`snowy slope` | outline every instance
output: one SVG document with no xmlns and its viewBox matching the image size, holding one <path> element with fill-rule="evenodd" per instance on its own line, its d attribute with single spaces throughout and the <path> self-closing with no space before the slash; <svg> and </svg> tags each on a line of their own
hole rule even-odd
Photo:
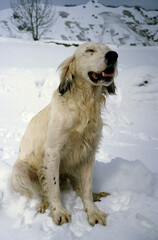
<svg viewBox="0 0 158 240">
<path fill-rule="evenodd" d="M 45 39 L 56 39 L 60 40 L 83 41 L 91 41 L 111 43 L 119 46 L 122 45 L 157 45 L 158 41 L 158 11 L 146 11 L 138 7 L 121 7 L 114 8 L 110 7 L 106 7 L 95 0 L 91 0 L 86 4 L 72 7 L 56 6 L 55 11 L 55 22 L 51 29 L 42 37 Z M 10 37 L 26 39 L 31 39 L 29 32 L 18 31 L 15 27 L 12 20 L 17 21 L 13 18 L 12 9 L 7 9 L 0 11 L 0 36 L 6 37 Z"/>
<path fill-rule="evenodd" d="M 109 214 L 106 227 L 98 225 L 91 227 L 88 223 L 81 199 L 72 191 L 62 192 L 62 200 L 65 207 L 72 215 L 72 222 L 61 226 L 56 226 L 52 221 L 49 210 L 44 214 L 36 213 L 40 201 L 35 198 L 29 199 L 14 192 L 10 185 L 10 178 L 11 170 L 17 156 L 19 143 L 29 119 L 50 102 L 53 91 L 57 88 L 59 79 L 56 71 L 57 67 L 63 60 L 74 52 L 75 47 L 65 47 L 50 43 L 25 41 L 6 38 L 0 38 L 0 161 L 0 224 L 1 230 L 0 239 L 5 240 L 11 239 L 15 240 L 38 239 L 46 240 L 53 239 L 60 239 L 103 240 L 107 239 L 112 240 L 158 240 L 158 234 L 158 130 L 157 126 L 158 116 L 158 71 L 157 67 L 158 57 L 158 47 L 122 47 L 110 46 L 119 53 L 118 76 L 116 80 L 117 89 L 117 95 L 109 97 L 106 108 L 102 113 L 106 124 L 103 130 L 103 138 L 100 150 L 97 155 L 93 175 L 93 191 L 109 191 L 111 195 L 96 205 Z"/>
</svg>

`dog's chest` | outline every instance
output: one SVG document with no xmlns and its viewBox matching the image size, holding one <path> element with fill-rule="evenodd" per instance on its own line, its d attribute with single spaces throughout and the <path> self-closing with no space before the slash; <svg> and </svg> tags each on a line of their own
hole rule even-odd
<svg viewBox="0 0 158 240">
<path fill-rule="evenodd" d="M 98 145 L 101 135 L 102 123 L 101 121 L 97 122 L 93 120 L 92 120 L 88 122 L 86 127 L 80 132 L 76 129 L 71 132 L 62 150 L 61 159 L 61 163 L 62 167 L 65 171 L 75 167 L 83 162 L 88 161 L 92 158 L 93 160 L 93 157 L 98 147 Z"/>
</svg>

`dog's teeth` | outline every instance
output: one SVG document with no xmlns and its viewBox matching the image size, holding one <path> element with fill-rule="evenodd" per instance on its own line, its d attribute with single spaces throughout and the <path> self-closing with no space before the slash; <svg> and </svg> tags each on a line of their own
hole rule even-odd
<svg viewBox="0 0 158 240">
<path fill-rule="evenodd" d="M 103 78 L 105 75 L 103 71 L 102 74 Z"/>
</svg>

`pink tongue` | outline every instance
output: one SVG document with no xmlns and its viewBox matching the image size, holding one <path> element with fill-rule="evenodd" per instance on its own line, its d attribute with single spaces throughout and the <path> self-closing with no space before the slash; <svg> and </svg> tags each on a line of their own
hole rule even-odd
<svg viewBox="0 0 158 240">
<path fill-rule="evenodd" d="M 92 76 L 94 79 L 98 79 L 98 76 L 97 78 L 95 71 L 94 73 L 93 71 Z"/>
<path fill-rule="evenodd" d="M 103 76 L 108 77 L 113 77 L 114 75 L 114 73 L 106 74 L 108 73 L 103 72 Z"/>
</svg>

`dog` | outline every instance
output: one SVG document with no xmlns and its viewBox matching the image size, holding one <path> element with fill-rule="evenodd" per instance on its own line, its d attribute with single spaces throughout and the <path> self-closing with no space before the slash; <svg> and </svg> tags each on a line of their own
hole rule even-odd
<svg viewBox="0 0 158 240">
<path fill-rule="evenodd" d="M 71 221 L 71 216 L 64 207 L 61 201 L 60 194 L 60 190 L 70 186 L 74 189 L 81 198 L 88 218 L 89 223 L 93 226 L 96 224 L 106 225 L 106 214 L 97 208 L 93 201 L 99 201 L 101 197 L 105 197 L 109 193 L 92 193 L 92 171 L 95 158 L 95 154 L 98 149 L 101 138 L 103 123 L 101 116 L 101 110 L 105 105 L 106 99 L 109 94 L 115 94 L 116 90 L 114 79 L 117 72 L 117 64 L 118 54 L 107 46 L 99 43 L 90 42 L 79 45 L 74 54 L 63 62 L 59 67 L 60 75 L 60 83 L 58 89 L 54 92 L 51 103 L 41 111 L 31 120 L 21 141 L 17 160 L 13 167 L 11 181 L 13 187 L 16 191 L 28 196 L 35 194 L 39 196 L 42 200 L 39 208 L 39 212 L 44 213 L 49 206 L 52 218 L 58 226 Z"/>
</svg>

